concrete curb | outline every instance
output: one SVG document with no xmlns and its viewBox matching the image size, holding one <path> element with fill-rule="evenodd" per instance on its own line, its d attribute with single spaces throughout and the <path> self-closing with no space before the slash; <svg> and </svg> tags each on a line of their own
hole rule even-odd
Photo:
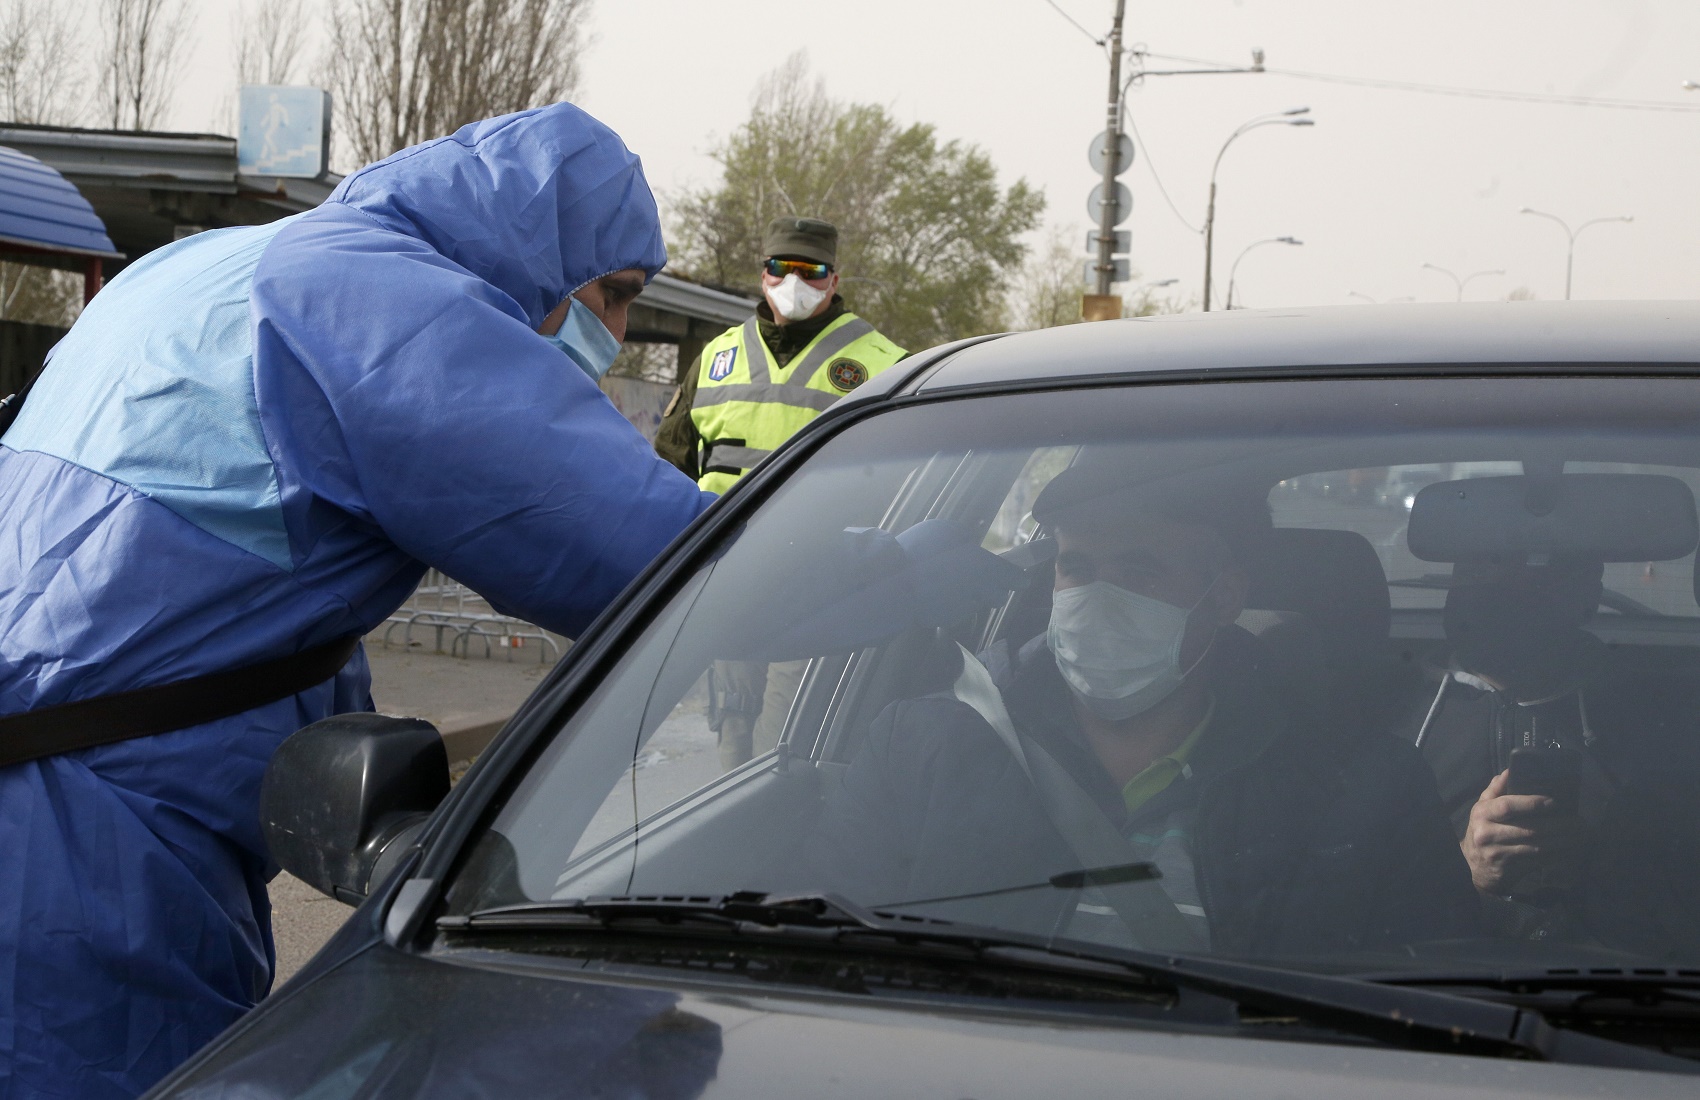
<svg viewBox="0 0 1700 1100">
<path fill-rule="evenodd" d="M 471 761 L 490 744 L 511 717 L 511 712 L 503 711 L 470 716 L 443 725 L 440 730 L 450 765 Z"/>
</svg>

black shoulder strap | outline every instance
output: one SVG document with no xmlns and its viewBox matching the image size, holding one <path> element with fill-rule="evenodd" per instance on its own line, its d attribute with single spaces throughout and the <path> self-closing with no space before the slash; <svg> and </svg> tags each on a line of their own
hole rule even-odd
<svg viewBox="0 0 1700 1100">
<path fill-rule="evenodd" d="M 38 371 L 17 392 L 0 399 L 0 436 L 5 433 L 16 419 L 23 403 L 34 384 L 35 380 L 39 375 Z"/>
<path fill-rule="evenodd" d="M 361 636 L 349 635 L 292 655 L 231 670 L 7 716 L 0 718 L 0 768 L 48 756 L 182 729 L 228 717 L 296 694 L 333 677 L 354 654 Z"/>
</svg>

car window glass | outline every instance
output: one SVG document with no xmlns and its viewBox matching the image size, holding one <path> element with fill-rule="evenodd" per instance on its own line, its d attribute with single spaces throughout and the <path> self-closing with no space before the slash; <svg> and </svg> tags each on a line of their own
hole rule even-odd
<svg viewBox="0 0 1700 1100">
<path fill-rule="evenodd" d="M 1059 473 L 1068 467 L 1079 450 L 1076 446 L 1041 447 L 1035 450 L 1008 491 L 989 527 L 982 545 L 988 550 L 995 552 L 1007 551 L 1030 540 L 1039 528 L 1030 511 L 1040 491 Z"/>
<path fill-rule="evenodd" d="M 1124 387 L 960 399 L 887 411 L 841 431 L 695 561 L 679 563 L 648 624 L 587 673 L 585 689 L 509 790 L 450 891 L 451 910 L 595 896 L 826 892 L 872 907 L 1055 939 L 1228 955 L 1331 970 L 1478 965 L 1584 966 L 1637 960 L 1700 966 L 1700 817 L 1688 792 L 1700 774 L 1700 610 L 1694 603 L 1695 488 L 1700 486 L 1700 385 L 1683 379 L 1348 379 Z M 1553 810 L 1551 859 L 1520 859 L 1470 831 L 1490 784 L 1514 781 Z M 1113 864 L 1146 869 L 1125 882 L 1081 886 L 1066 871 Z"/>
</svg>

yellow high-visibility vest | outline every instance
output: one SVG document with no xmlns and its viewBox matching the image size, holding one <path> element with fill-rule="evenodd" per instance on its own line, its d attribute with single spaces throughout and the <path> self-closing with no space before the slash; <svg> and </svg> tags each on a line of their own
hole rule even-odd
<svg viewBox="0 0 1700 1100">
<path fill-rule="evenodd" d="M 727 331 L 705 346 L 699 365 L 698 385 L 690 415 L 703 441 L 699 487 L 722 493 L 764 457 L 845 394 L 902 359 L 906 354 L 861 318 L 847 312 L 828 325 L 784 367 L 779 367 L 761 338 L 756 317 Z"/>
</svg>

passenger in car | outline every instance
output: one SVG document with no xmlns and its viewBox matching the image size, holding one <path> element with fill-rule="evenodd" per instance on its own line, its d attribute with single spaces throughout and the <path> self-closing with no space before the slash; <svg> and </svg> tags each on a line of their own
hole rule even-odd
<svg viewBox="0 0 1700 1100">
<path fill-rule="evenodd" d="M 1294 721 L 1276 699 L 1253 638 L 1234 624 L 1271 521 L 1258 494 L 1196 485 L 1130 488 L 1121 470 L 1082 466 L 1058 476 L 1037 500 L 1033 514 L 1056 534 L 1058 553 L 1050 630 L 1013 652 L 1002 643 L 985 656 L 995 675 L 964 652 L 951 688 L 888 705 L 828 801 L 811 849 L 824 884 L 870 906 L 991 891 L 993 896 L 931 906 L 936 915 L 1158 948 L 1266 957 L 1377 948 L 1474 934 L 1480 914 L 1466 864 L 1449 829 L 1430 774 L 1413 750 L 1391 738 Z M 1151 864 L 1157 880 L 1086 892 L 1020 888 L 1071 869 L 1125 862 Z"/>
<path fill-rule="evenodd" d="M 1509 755 L 1516 747 L 1568 749 L 1572 765 L 1584 762 L 1590 806 L 1601 797 L 1604 780 L 1595 761 L 1580 756 L 1585 741 L 1593 741 L 1583 687 L 1603 671 L 1604 645 L 1583 628 L 1599 603 L 1603 565 L 1598 562 L 1557 562 L 1538 566 L 1459 563 L 1454 566 L 1442 619 L 1450 648 L 1449 679 L 1420 739 L 1452 815 L 1477 888 L 1490 895 L 1509 893 L 1509 884 L 1548 863 L 1576 840 L 1569 813 L 1553 818 L 1550 796 L 1507 793 Z M 1543 843 L 1533 843 L 1538 826 Z"/>
<path fill-rule="evenodd" d="M 1611 648 L 1585 628 L 1601 601 L 1603 564 L 1596 560 L 1530 565 L 1455 564 L 1443 616 L 1450 651 L 1444 681 L 1420 736 L 1494 931 L 1517 938 L 1592 943 L 1659 956 L 1700 945 L 1700 898 L 1669 867 L 1693 865 L 1700 856 L 1700 820 L 1685 782 L 1700 765 L 1700 698 L 1691 654 L 1679 650 L 1674 661 L 1644 646 Z M 1511 752 L 1536 749 L 1566 765 L 1557 777 L 1517 780 Z"/>
</svg>

